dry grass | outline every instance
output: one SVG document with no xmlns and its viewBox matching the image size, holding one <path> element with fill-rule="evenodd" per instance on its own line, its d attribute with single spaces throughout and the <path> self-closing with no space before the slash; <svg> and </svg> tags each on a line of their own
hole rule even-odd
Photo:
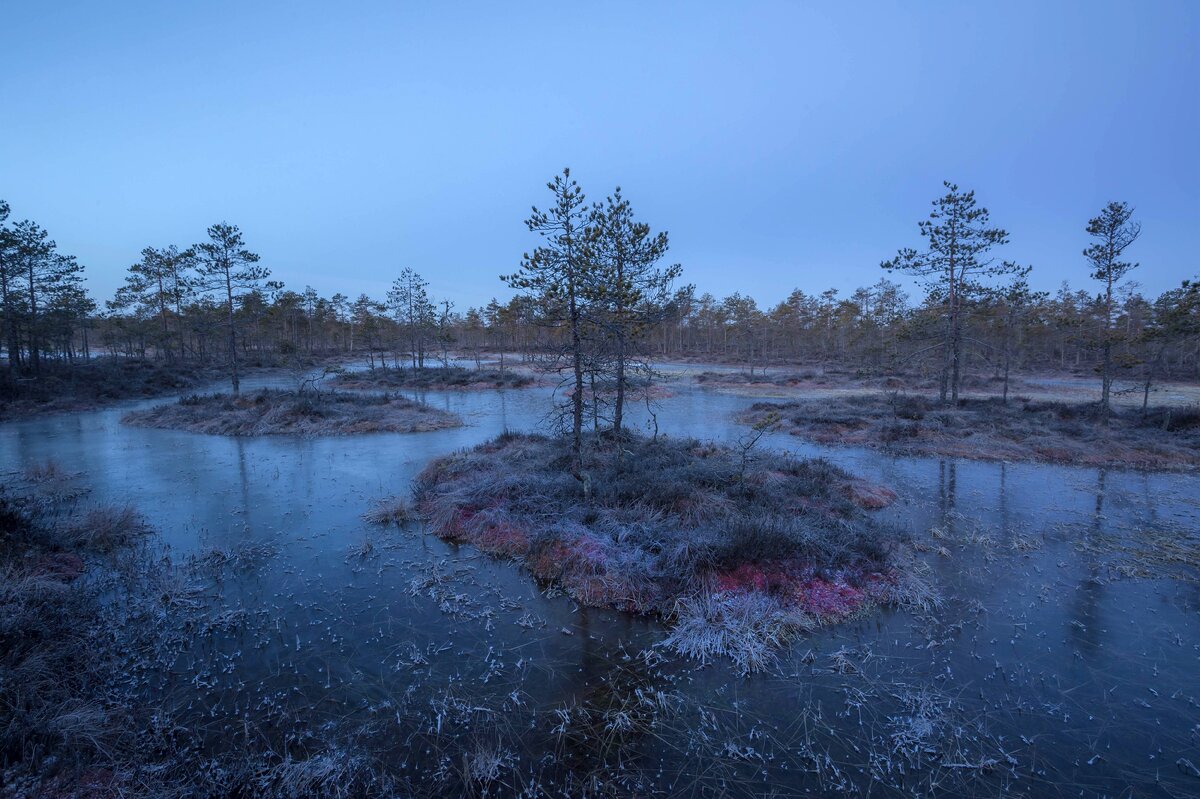
<svg viewBox="0 0 1200 799">
<path fill-rule="evenodd" d="M 414 518 L 414 515 L 406 500 L 400 497 L 386 497 L 377 501 L 370 510 L 365 513 L 362 518 L 369 523 L 382 525 L 393 524 L 400 525 Z"/>
<path fill-rule="evenodd" d="M 423 432 L 460 426 L 463 422 L 455 415 L 400 396 L 325 392 L 300 394 L 275 390 L 262 390 L 235 398 L 224 394 L 185 397 L 175 404 L 167 404 L 127 414 L 121 422 L 132 425 L 232 436 L 290 435 L 304 436 L 337 435 L 378 432 Z"/>
<path fill-rule="evenodd" d="M 68 548 L 77 551 L 81 550 L 107 554 L 119 548 L 128 546 L 148 533 L 149 529 L 144 520 L 130 504 L 122 506 L 107 506 L 88 510 L 79 518 L 64 527 L 69 538 Z"/>
<path fill-rule="evenodd" d="M 876 447 L 901 454 L 946 456 L 985 460 L 1028 461 L 1081 465 L 1160 469 L 1185 469 L 1200 466 L 1200 408 L 1154 409 L 1146 415 L 1131 409 L 1116 409 L 1107 428 L 1099 426 L 1095 404 L 1071 404 L 1015 398 L 1006 405 L 995 399 L 969 399 L 947 408 L 922 395 L 905 395 L 894 393 L 757 403 L 737 418 L 745 424 L 758 424 L 772 414 L 779 418 L 775 428 L 821 443 Z"/>
</svg>

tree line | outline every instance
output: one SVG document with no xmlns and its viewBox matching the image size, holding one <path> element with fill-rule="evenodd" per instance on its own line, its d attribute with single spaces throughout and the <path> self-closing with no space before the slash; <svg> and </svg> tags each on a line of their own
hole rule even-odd
<svg viewBox="0 0 1200 799">
<path fill-rule="evenodd" d="M 564 372 L 570 430 L 604 419 L 620 431 L 630 388 L 648 375 L 650 358 L 693 358 L 738 363 L 753 372 L 773 363 L 835 367 L 870 375 L 917 371 L 936 377 L 943 400 L 957 400 L 966 374 L 991 374 L 1005 383 L 1011 371 L 1060 371 L 1100 375 L 1105 409 L 1117 378 L 1137 380 L 1148 398 L 1153 381 L 1167 377 L 1200 379 L 1200 286 L 1189 280 L 1155 298 L 1144 295 L 1135 281 L 1137 265 L 1126 256 L 1142 233 L 1128 204 L 1111 202 L 1081 228 L 1080 276 L 1092 279 L 1089 289 L 1064 284 L 1055 292 L 1034 291 L 1029 285 L 1030 267 L 996 257 L 1009 239 L 971 193 L 949 183 L 917 230 L 922 246 L 902 249 L 883 263 L 881 280 L 843 296 L 835 289 L 812 294 L 800 288 L 765 308 L 740 292 L 720 299 L 679 284 L 680 266 L 663 264 L 669 240 L 638 219 L 620 189 L 592 204 L 566 170 L 547 184 L 552 200 L 545 210 L 534 209 L 525 223 L 539 243 L 503 281 L 515 292 L 512 298 L 458 311 L 451 301 L 431 298 L 426 280 L 413 268 L 401 269 L 385 297 L 320 296 L 312 287 L 297 293 L 270 279 L 270 273 L 233 224 L 216 223 L 196 245 L 147 247 L 129 268 L 125 284 L 101 308 L 83 288 L 83 265 L 59 248 L 37 222 L 10 220 L 10 205 L 0 200 L 0 333 L 8 378 L 35 379 L 48 363 L 61 370 L 97 354 L 227 364 L 235 392 L 241 364 L 299 356 L 356 356 L 375 364 L 414 367 L 493 355 L 546 360 Z M 915 301 L 891 277 L 897 273 L 914 278 L 922 293 Z"/>
</svg>

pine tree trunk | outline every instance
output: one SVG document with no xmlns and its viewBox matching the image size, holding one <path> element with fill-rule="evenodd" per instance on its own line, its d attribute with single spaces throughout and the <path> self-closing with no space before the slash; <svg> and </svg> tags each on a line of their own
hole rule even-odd
<svg viewBox="0 0 1200 799">
<path fill-rule="evenodd" d="M 36 293 L 34 265 L 31 259 L 28 266 L 28 283 L 30 315 L 29 320 L 29 360 L 35 374 L 40 373 L 40 343 L 38 339 L 38 313 Z"/>
<path fill-rule="evenodd" d="M 227 266 L 226 271 L 226 279 L 229 334 L 229 352 L 231 372 L 232 395 L 237 398 L 240 394 L 240 384 L 235 317 L 234 310 L 231 276 Z"/>
</svg>

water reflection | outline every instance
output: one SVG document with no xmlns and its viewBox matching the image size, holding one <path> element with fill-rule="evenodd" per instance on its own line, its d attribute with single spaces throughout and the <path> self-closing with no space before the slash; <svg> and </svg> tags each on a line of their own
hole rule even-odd
<svg viewBox="0 0 1200 799">
<path fill-rule="evenodd" d="M 938 463 L 939 478 L 938 483 L 938 506 L 941 525 L 952 533 L 957 533 L 957 521 L 958 515 L 956 511 L 957 495 L 957 463 L 939 458 Z"/>
</svg>

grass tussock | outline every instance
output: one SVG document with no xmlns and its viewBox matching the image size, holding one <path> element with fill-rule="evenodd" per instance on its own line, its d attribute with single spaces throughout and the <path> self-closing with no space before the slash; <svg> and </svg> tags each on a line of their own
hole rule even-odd
<svg viewBox="0 0 1200 799">
<path fill-rule="evenodd" d="M 414 514 L 407 501 L 400 497 L 386 497 L 377 501 L 362 517 L 368 523 L 381 525 L 394 524 L 400 525 L 414 518 Z"/>
<path fill-rule="evenodd" d="M 681 651 L 701 658 L 717 652 L 733 655 L 747 669 L 762 667 L 767 653 L 800 629 L 848 617 L 871 605 L 890 601 L 898 580 L 893 564 L 901 543 L 899 532 L 873 521 L 858 502 L 860 481 L 826 462 L 765 453 L 743 460 L 741 452 L 695 440 L 595 437 L 588 440 L 585 479 L 593 488 L 590 502 L 569 469 L 570 454 L 564 441 L 537 435 L 506 434 L 471 450 L 436 460 L 417 478 L 416 508 L 441 538 L 472 544 L 495 556 L 519 559 L 537 579 L 560 587 L 581 604 L 657 614 L 676 623 L 671 643 Z"/>
<path fill-rule="evenodd" d="M 119 548 L 129 546 L 150 531 L 143 518 L 129 505 L 122 506 L 106 506 L 88 510 L 80 517 L 65 527 L 69 540 L 69 548 L 107 554 Z"/>
<path fill-rule="evenodd" d="M 509 369 L 470 369 L 458 366 L 404 368 L 382 367 L 364 371 L 342 373 L 333 379 L 333 385 L 346 389 L 375 390 L 415 389 L 438 390 L 454 389 L 461 390 L 474 390 L 508 388 L 526 388 L 537 384 L 537 380 L 531 375 Z"/>
<path fill-rule="evenodd" d="M 1161 469 L 1193 468 L 1200 465 L 1200 408 L 1153 409 L 1147 415 L 1133 409 L 1114 408 L 1108 427 L 1099 425 L 1097 405 L 1013 398 L 1007 405 L 998 399 L 967 399 L 954 406 L 941 406 L 935 399 L 919 395 L 883 394 L 778 402 L 758 402 L 737 418 L 748 425 L 760 424 L 772 414 L 778 417 L 775 428 L 821 443 L 877 447 L 901 454 L 958 457 L 986 460 L 1027 461 L 1081 465 Z"/>
<path fill-rule="evenodd" d="M 458 416 L 400 396 L 359 394 L 335 392 L 302 393 L 266 389 L 237 397 L 222 394 L 184 397 L 178 402 L 127 414 L 121 421 L 133 425 L 232 436 L 291 435 L 303 436 L 336 435 L 379 432 L 423 432 L 459 426 L 463 423 Z"/>
</svg>

